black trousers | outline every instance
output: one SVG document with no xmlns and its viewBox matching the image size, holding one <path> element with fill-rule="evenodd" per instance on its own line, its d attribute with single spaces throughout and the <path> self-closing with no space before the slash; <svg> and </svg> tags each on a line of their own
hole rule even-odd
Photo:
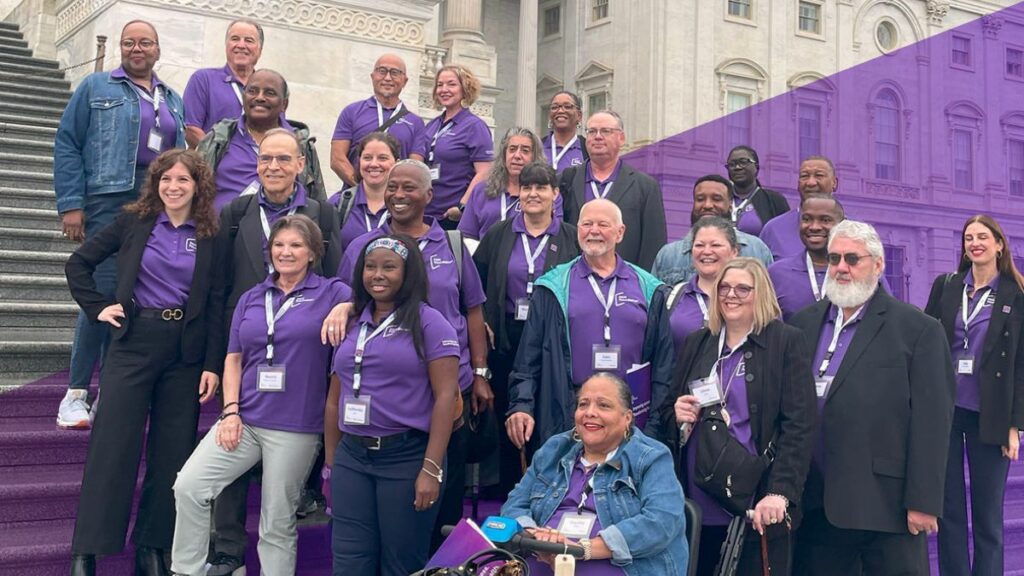
<svg viewBox="0 0 1024 576">
<path fill-rule="evenodd" d="M 442 525 L 456 525 L 463 518 L 463 504 L 465 495 L 467 436 L 469 432 L 468 426 L 464 424 L 458 429 L 452 432 L 447 448 L 444 481 L 442 485 L 438 512 L 431 540 L 431 555 L 445 539 L 440 533 Z M 464 408 L 464 415 L 471 410 L 470 399 L 471 391 L 463 392 Z"/>
<path fill-rule="evenodd" d="M 801 526 L 798 530 L 794 556 L 794 574 L 802 576 L 822 575 L 839 576 L 928 576 L 930 569 L 928 561 L 926 535 L 922 533 L 915 536 L 907 532 L 897 533 L 844 529 L 836 527 L 827 520 L 823 509 L 807 510 Z"/>
<path fill-rule="evenodd" d="M 508 354 L 492 351 L 488 363 L 493 373 L 492 388 L 495 398 L 495 412 L 498 422 L 498 438 L 499 482 L 494 496 L 504 500 L 523 475 L 520 452 L 512 443 L 508 437 L 504 425 L 509 404 L 509 378 L 525 321 L 515 321 L 513 315 L 507 315 L 506 320 L 506 327 L 512 348 Z"/>
<path fill-rule="evenodd" d="M 146 442 L 146 468 L 132 541 L 138 546 L 168 549 L 172 543 L 175 520 L 175 506 L 172 488 L 176 475 L 190 455 L 195 445 L 199 412 L 198 388 L 202 365 L 183 363 L 180 353 L 182 323 L 135 317 L 125 337 L 111 342 L 100 377 L 102 400 L 91 432 L 72 546 L 73 554 L 113 555 L 123 549 L 129 521 L 144 438 Z"/>
</svg>

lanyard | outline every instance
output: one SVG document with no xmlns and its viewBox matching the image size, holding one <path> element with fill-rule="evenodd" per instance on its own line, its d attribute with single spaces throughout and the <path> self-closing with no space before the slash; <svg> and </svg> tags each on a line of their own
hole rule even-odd
<svg viewBox="0 0 1024 576">
<path fill-rule="evenodd" d="M 238 83 L 233 81 L 229 81 L 236 96 L 240 105 L 244 106 L 244 100 L 243 95 Z"/>
<path fill-rule="evenodd" d="M 421 252 L 422 253 L 427 245 L 428 245 L 429 241 L 426 237 L 418 242 L 418 247 Z"/>
<path fill-rule="evenodd" d="M 291 308 L 295 300 L 295 296 L 290 296 L 283 304 L 276 314 L 273 311 L 272 294 L 272 290 L 268 289 L 265 294 L 265 308 L 267 327 L 266 357 L 268 365 L 273 366 L 274 346 L 273 342 L 276 322 Z"/>
<path fill-rule="evenodd" d="M 367 232 L 374 231 L 375 227 L 372 226 L 372 222 L 370 218 L 368 213 L 364 212 L 364 219 L 366 227 Z M 389 212 L 385 209 L 382 214 L 379 218 L 376 227 L 377 228 L 380 228 L 389 216 Z"/>
<path fill-rule="evenodd" d="M 749 333 L 745 335 L 739 344 L 723 357 L 722 354 L 725 346 L 726 336 L 726 329 L 723 327 L 719 337 L 718 348 L 718 358 L 713 365 L 711 370 L 711 374 L 716 374 L 722 362 L 729 359 L 734 354 L 746 343 Z M 726 387 L 723 392 L 722 399 L 723 406 L 732 382 L 739 370 L 738 364 L 733 375 L 729 380 Z"/>
<path fill-rule="evenodd" d="M 366 323 L 362 323 L 357 339 L 354 357 L 353 390 L 354 395 L 358 398 L 361 387 L 361 372 L 365 349 L 367 343 L 386 329 L 394 322 L 396 313 L 392 312 L 383 322 L 373 330 L 373 332 L 368 334 L 368 327 Z"/>
<path fill-rule="evenodd" d="M 968 349 L 968 331 L 970 323 L 979 315 L 992 289 L 988 287 L 983 288 L 985 294 L 981 294 L 982 290 L 978 290 L 975 295 L 977 302 L 972 312 L 968 316 L 968 287 L 966 284 L 963 289 L 962 298 L 961 315 L 964 325 L 964 350 Z"/>
<path fill-rule="evenodd" d="M 132 84 L 139 96 L 144 100 L 152 104 L 154 113 L 154 122 L 156 130 L 161 130 L 159 109 L 163 98 L 162 86 L 158 85 L 154 87 L 154 95 L 150 96 L 145 90 L 133 84 Z"/>
<path fill-rule="evenodd" d="M 813 295 L 816 302 L 821 300 L 823 296 L 825 285 L 827 281 L 827 277 L 823 279 L 822 283 L 819 287 L 811 258 L 808 252 L 805 252 L 806 266 L 808 276 Z"/>
<path fill-rule="evenodd" d="M 756 194 L 761 190 L 758 186 L 753 192 L 738 205 L 734 205 L 732 208 L 732 217 L 734 224 L 737 224 L 744 210 L 750 203 Z"/>
<path fill-rule="evenodd" d="M 608 194 L 614 182 L 615 181 L 609 181 L 604 183 L 603 188 L 599 193 L 596 182 L 592 181 L 590 183 L 591 189 L 595 199 L 604 199 Z"/>
<path fill-rule="evenodd" d="M 271 233 L 270 224 L 264 206 L 260 205 L 260 214 L 261 224 L 265 238 L 269 241 L 270 233 Z M 288 216 L 294 215 L 297 210 L 297 206 L 293 206 L 288 212 Z M 268 262 L 268 272 L 273 274 L 274 270 L 272 262 Z M 269 252 L 269 246 L 268 248 L 268 254 Z"/>
<path fill-rule="evenodd" d="M 842 308 L 837 307 L 837 315 L 834 326 L 833 335 L 824 357 L 818 369 L 818 376 L 819 378 L 824 376 L 830 364 L 832 358 L 836 350 L 839 338 L 843 330 L 855 320 L 863 309 L 865 305 L 861 305 L 844 323 L 843 318 L 843 312 Z"/>
<path fill-rule="evenodd" d="M 447 133 L 454 125 L 454 116 L 453 118 L 444 123 L 439 128 L 432 137 L 432 141 L 429 149 L 427 163 L 432 165 L 434 161 L 434 152 L 437 144 L 440 137 Z M 438 120 L 443 119 L 444 114 L 438 117 Z"/>
<path fill-rule="evenodd" d="M 380 128 L 385 122 L 383 114 L 384 109 L 382 105 L 379 101 L 375 99 L 377 110 L 378 128 Z M 403 105 L 400 101 L 398 105 L 392 112 L 391 116 L 393 116 L 401 111 Z M 383 132 L 387 132 L 390 127 Z M 436 144 L 436 137 L 435 142 Z"/>
<path fill-rule="evenodd" d="M 694 293 L 694 296 L 698 304 L 702 314 L 703 320 L 706 322 L 708 319 L 708 308 L 703 295 L 699 293 Z"/>
<path fill-rule="evenodd" d="M 611 342 L 610 315 L 610 309 L 614 300 L 617 283 L 617 277 L 612 279 L 607 298 L 602 294 L 594 277 L 591 274 L 588 279 L 595 295 L 604 309 L 604 324 L 603 333 L 605 346 L 610 346 Z"/>
<path fill-rule="evenodd" d="M 528 281 L 526 287 L 526 291 L 528 295 L 532 295 L 533 289 L 533 282 L 535 275 L 535 265 L 536 261 L 544 249 L 550 236 L 547 234 L 544 235 L 536 250 L 531 254 L 529 247 L 529 243 L 526 232 L 520 235 L 524 256 L 526 260 L 528 269 Z"/>
<path fill-rule="evenodd" d="M 578 140 L 578 135 L 576 135 L 565 145 L 560 153 L 556 153 L 556 139 L 554 133 L 551 134 L 551 149 L 552 167 L 557 170 L 559 162 Z"/>
<path fill-rule="evenodd" d="M 593 491 L 593 478 L 598 466 L 595 464 L 586 468 L 584 472 L 586 480 L 583 487 L 577 509 L 577 514 L 582 516 L 587 499 Z"/>
</svg>

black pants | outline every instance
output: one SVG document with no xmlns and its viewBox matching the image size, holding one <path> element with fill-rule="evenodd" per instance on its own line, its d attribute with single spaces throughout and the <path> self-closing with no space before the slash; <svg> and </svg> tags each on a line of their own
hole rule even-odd
<svg viewBox="0 0 1024 576">
<path fill-rule="evenodd" d="M 794 556 L 794 574 L 800 575 L 861 576 L 927 576 L 930 570 L 927 554 L 927 542 L 925 534 L 912 535 L 908 532 L 894 533 L 836 528 L 827 519 L 822 508 L 807 511 L 797 535 Z"/>
<path fill-rule="evenodd" d="M 493 373 L 492 388 L 495 398 L 495 412 L 498 422 L 499 483 L 493 495 L 503 501 L 523 476 L 520 452 L 512 443 L 508 437 L 504 424 L 509 406 L 509 378 L 525 321 L 515 321 L 513 315 L 506 315 L 506 328 L 512 348 L 508 354 L 495 351 L 491 352 L 488 363 Z"/>
<path fill-rule="evenodd" d="M 146 470 L 132 540 L 136 545 L 168 549 L 173 539 L 175 508 L 172 486 L 176 476 L 195 446 L 199 410 L 198 387 L 203 366 L 181 362 L 180 347 L 182 323 L 136 317 L 124 337 L 111 343 L 100 377 L 103 400 L 91 432 L 72 547 L 74 554 L 110 555 L 120 552 L 125 542 L 148 416 L 149 424 L 146 446 Z"/>
<path fill-rule="evenodd" d="M 464 423 L 459 429 L 453 431 L 447 447 L 444 482 L 441 487 L 440 505 L 431 540 L 431 554 L 438 548 L 445 538 L 440 533 L 442 525 L 456 525 L 463 518 L 463 506 L 465 494 L 466 472 L 466 456 L 468 427 Z M 464 414 L 471 410 L 470 399 L 470 392 L 463 393 L 464 407 Z"/>
<path fill-rule="evenodd" d="M 719 526 L 702 526 L 699 545 L 697 576 L 713 576 L 721 555 L 721 548 L 727 535 L 727 525 Z M 749 525 L 736 572 L 738 576 L 759 576 L 763 575 L 760 535 Z M 792 535 L 770 533 L 768 556 L 772 576 L 785 576 L 791 573 L 791 561 Z"/>
</svg>

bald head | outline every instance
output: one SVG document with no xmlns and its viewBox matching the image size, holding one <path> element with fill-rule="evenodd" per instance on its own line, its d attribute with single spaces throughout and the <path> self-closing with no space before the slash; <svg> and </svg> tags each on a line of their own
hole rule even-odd
<svg viewBox="0 0 1024 576">
<path fill-rule="evenodd" d="M 400 95 L 408 80 L 406 64 L 402 58 L 392 53 L 387 53 L 380 56 L 375 63 L 370 75 L 375 98 L 386 107 L 395 107 L 400 100 Z"/>
<path fill-rule="evenodd" d="M 581 210 L 579 220 L 582 221 L 586 216 L 597 217 L 608 217 L 615 226 L 623 226 L 623 219 L 621 209 L 612 201 L 605 199 L 595 199 L 584 204 Z"/>
<path fill-rule="evenodd" d="M 595 199 L 583 205 L 578 222 L 577 239 L 585 258 L 593 266 L 596 261 L 609 261 L 614 265 L 614 254 L 616 245 L 622 241 L 625 230 L 622 220 L 622 213 L 618 206 L 612 202 L 605 199 Z"/>
</svg>

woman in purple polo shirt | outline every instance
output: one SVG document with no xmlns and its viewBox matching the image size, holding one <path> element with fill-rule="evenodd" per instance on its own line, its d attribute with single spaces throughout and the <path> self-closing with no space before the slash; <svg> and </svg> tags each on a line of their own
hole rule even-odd
<svg viewBox="0 0 1024 576">
<path fill-rule="evenodd" d="M 352 240 L 383 225 L 389 215 L 384 204 L 384 196 L 388 175 L 398 158 L 401 146 L 396 138 L 385 132 L 371 132 L 357 144 L 357 156 L 359 160 L 359 183 L 332 196 L 329 200 L 333 205 L 339 208 L 339 223 L 341 230 L 341 249 L 343 253 Z"/>
<path fill-rule="evenodd" d="M 697 221 L 691 230 L 693 238 L 691 252 L 693 265 L 697 273 L 688 281 L 679 283 L 674 286 L 666 302 L 670 316 L 674 348 L 678 350 L 687 336 L 708 324 L 709 318 L 709 296 L 719 273 L 726 263 L 738 256 L 739 246 L 735 228 L 729 221 L 719 217 L 707 216 Z"/>
<path fill-rule="evenodd" d="M 582 121 L 582 106 L 579 96 L 574 93 L 562 90 L 554 95 L 549 104 L 549 124 L 551 131 L 543 140 L 543 150 L 548 162 L 559 174 L 566 168 L 571 166 L 582 165 L 589 157 L 585 147 L 586 139 L 577 133 Z"/>
<path fill-rule="evenodd" d="M 938 537 L 940 573 L 944 575 L 974 574 L 980 576 L 1004 574 L 1003 547 L 1003 503 L 1010 460 L 1018 460 L 1021 429 L 1024 425 L 1024 292 L 1024 281 L 1015 266 L 1006 237 L 998 223 L 989 215 L 976 215 L 968 219 L 963 228 L 960 264 L 956 273 L 941 275 L 935 280 L 925 311 L 942 322 L 950 345 L 957 382 L 954 416 L 950 439 L 943 511 Z M 968 524 L 964 467 L 965 450 L 969 466 L 971 507 L 971 531 L 973 535 L 973 566 L 968 551 Z"/>
<path fill-rule="evenodd" d="M 296 512 L 305 482 L 320 447 L 331 347 L 321 343 L 318 329 L 334 305 L 351 298 L 351 291 L 341 280 L 324 278 L 310 271 L 310 266 L 324 255 L 323 239 L 319 227 L 303 214 L 283 217 L 273 224 L 268 244 L 274 271 L 265 281 L 243 294 L 235 309 L 224 368 L 223 398 L 224 406 L 218 422 L 196 448 L 174 483 L 177 512 L 172 559 L 175 574 L 203 574 L 209 547 L 211 502 L 222 490 L 260 461 L 263 467 L 258 551 L 263 574 L 294 575 L 297 549 Z"/>
<path fill-rule="evenodd" d="M 427 151 L 426 163 L 430 168 L 434 196 L 427 209 L 427 215 L 437 219 L 444 229 L 454 229 L 461 217 L 474 187 L 485 180 L 494 158 L 493 137 L 485 122 L 469 110 L 479 95 L 480 83 L 473 73 L 461 65 L 446 65 L 436 72 L 433 97 L 436 107 L 444 109 L 443 113 L 426 125 L 423 135 L 424 142 L 421 148 Z"/>
<path fill-rule="evenodd" d="M 721 545 L 733 516 L 696 483 L 695 464 L 702 446 L 700 430 L 690 433 L 705 411 L 711 415 L 720 412 L 731 436 L 753 455 L 762 455 L 773 445 L 775 460 L 758 481 L 759 490 L 752 502 L 754 531 L 750 531 L 742 551 L 737 575 L 759 575 L 763 573 L 759 532 L 767 535 L 768 559 L 773 574 L 788 574 L 790 550 L 789 526 L 799 523 L 799 509 L 789 509 L 789 502 L 799 502 L 812 455 L 816 414 L 815 391 L 809 360 L 800 353 L 803 347 L 801 331 L 782 323 L 774 291 L 764 266 L 758 260 L 740 257 L 725 264 L 711 292 L 709 325 L 686 338 L 678 357 L 672 392 L 662 411 L 671 447 L 685 442 L 681 457 L 685 491 L 703 510 L 697 575 L 711 575 L 718 561 Z"/>
<path fill-rule="evenodd" d="M 415 240 L 403 235 L 389 235 L 373 239 L 362 249 L 355 264 L 354 313 L 345 336 L 334 356 L 333 372 L 325 415 L 325 465 L 330 472 L 333 509 L 333 573 L 337 576 L 364 574 L 404 576 L 422 568 L 426 562 L 445 472 L 445 456 L 458 395 L 459 341 L 454 329 L 439 312 L 426 304 L 428 282 L 425 263 Z"/>
<path fill-rule="evenodd" d="M 92 321 L 113 325 L 110 344 L 99 379 L 103 401 L 91 432 L 72 547 L 72 575 L 81 576 L 95 574 L 95 556 L 120 553 L 125 541 L 144 438 L 147 446 L 146 469 L 132 538 L 136 549 L 136 574 L 165 575 L 164 550 L 171 547 L 174 521 L 174 505 L 171 487 L 176 473 L 187 459 L 196 437 L 199 404 L 212 398 L 218 386 L 223 359 L 223 279 L 218 273 L 223 267 L 224 249 L 214 240 L 218 227 L 213 205 L 215 187 L 210 167 L 194 152 L 176 148 L 161 154 L 151 163 L 138 201 L 126 206 L 113 223 L 88 240 L 67 260 L 66 271 L 70 292 Z M 118 281 L 114 300 L 98 292 L 92 274 L 99 264 L 116 252 Z"/>
</svg>

